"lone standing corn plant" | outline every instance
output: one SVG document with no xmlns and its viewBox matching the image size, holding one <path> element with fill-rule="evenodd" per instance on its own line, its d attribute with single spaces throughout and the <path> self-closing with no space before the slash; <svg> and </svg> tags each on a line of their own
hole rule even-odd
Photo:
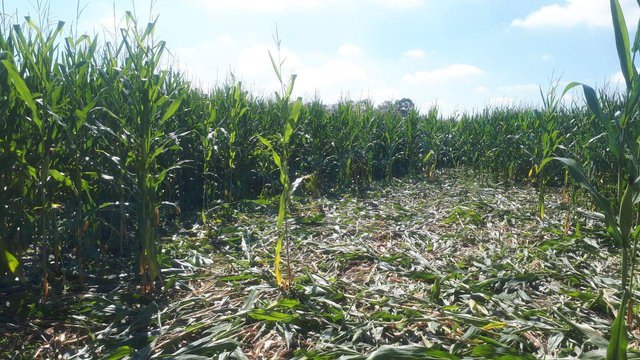
<svg viewBox="0 0 640 360">
<path fill-rule="evenodd" d="M 280 181 L 283 188 L 280 198 L 277 222 L 277 228 L 279 233 L 275 249 L 275 260 L 274 269 L 277 285 L 286 289 L 292 283 L 292 273 L 290 265 L 288 233 L 287 222 L 289 204 L 291 200 L 292 193 L 302 180 L 302 178 L 298 179 L 292 184 L 289 176 L 289 150 L 292 137 L 299 118 L 302 105 L 302 101 L 300 97 L 291 106 L 290 99 L 296 78 L 295 74 L 291 76 L 288 86 L 285 86 L 282 76 L 282 69 L 283 61 L 279 58 L 277 62 L 270 52 L 269 55 L 275 72 L 281 86 L 281 93 L 276 92 L 276 100 L 278 107 L 280 117 L 285 120 L 283 131 L 280 137 L 281 153 L 279 154 L 269 140 L 262 136 L 258 136 L 260 140 L 272 153 L 273 160 L 280 172 Z M 286 282 L 283 281 L 280 267 L 282 254 L 283 244 L 286 244 L 287 261 L 288 269 L 288 278 Z M 280 55 L 280 41 L 276 34 L 275 39 L 278 51 Z"/>
<path fill-rule="evenodd" d="M 557 89 L 558 83 L 555 81 L 545 95 L 540 87 L 540 92 L 543 102 L 544 110 L 540 112 L 536 110 L 535 114 L 533 130 L 537 137 L 534 147 L 531 154 L 533 165 L 529 173 L 529 177 L 537 176 L 538 185 L 538 214 L 541 220 L 545 218 L 545 209 L 544 192 L 548 178 L 543 170 L 546 164 L 548 164 L 551 158 L 563 139 L 557 128 L 557 114 L 559 110 L 560 100 L 557 96 Z"/>
<path fill-rule="evenodd" d="M 637 32 L 632 49 L 630 46 L 627 27 L 621 7 L 618 0 L 610 0 L 611 11 L 618 55 L 626 86 L 625 106 L 617 122 L 617 126 L 604 116 L 598 97 L 592 87 L 579 83 L 570 83 L 565 89 L 563 94 L 577 86 L 582 87 L 589 107 L 599 121 L 606 124 L 610 150 L 619 162 L 618 169 L 624 170 L 624 176 L 619 176 L 619 180 L 625 178 L 624 182 L 619 181 L 619 191 L 624 187 L 624 191 L 619 199 L 619 211 L 616 219 L 609 201 L 597 191 L 584 174 L 579 164 L 574 159 L 556 158 L 567 166 L 574 179 L 590 193 L 603 213 L 611 233 L 622 249 L 621 280 L 622 294 L 618 313 L 612 325 L 609 345 L 607 351 L 607 359 L 627 359 L 628 336 L 625 318 L 632 313 L 632 304 L 630 300 L 633 284 L 630 278 L 633 274 L 637 247 L 637 238 L 632 242 L 633 221 L 636 216 L 636 206 L 639 201 L 640 188 L 639 165 L 640 149 L 636 140 L 638 135 L 637 126 L 637 118 L 640 107 L 640 82 L 633 60 L 640 49 L 640 32 Z"/>
</svg>

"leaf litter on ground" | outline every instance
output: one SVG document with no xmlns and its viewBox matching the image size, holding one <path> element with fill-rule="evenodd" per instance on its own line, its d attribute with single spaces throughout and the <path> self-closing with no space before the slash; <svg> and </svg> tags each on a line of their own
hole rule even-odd
<svg viewBox="0 0 640 360">
<path fill-rule="evenodd" d="M 391 184 L 375 184 L 366 193 L 326 199 L 296 199 L 289 226 L 292 241 L 291 264 L 296 281 L 287 292 L 276 287 L 272 271 L 274 243 L 277 237 L 273 211 L 264 204 L 240 207 L 232 220 L 212 222 L 207 230 L 199 226 L 164 239 L 163 256 L 172 259 L 163 271 L 165 286 L 152 298 L 141 297 L 128 284 L 126 276 L 62 296 L 55 304 L 32 305 L 30 312 L 16 315 L 0 326 L 6 355 L 15 358 L 63 356 L 69 358 L 145 359 L 151 358 L 203 359 L 208 358 L 251 359 L 453 359 L 602 358 L 606 349 L 609 327 L 620 299 L 616 278 L 619 267 L 617 252 L 597 216 L 584 216 L 592 212 L 564 202 L 560 188 L 546 195 L 547 218 L 538 220 L 535 188 L 525 184 L 516 186 L 476 179 L 468 170 L 447 170 L 428 180 L 396 180 Z M 640 333 L 635 325 L 630 348 L 637 349 Z"/>
</svg>

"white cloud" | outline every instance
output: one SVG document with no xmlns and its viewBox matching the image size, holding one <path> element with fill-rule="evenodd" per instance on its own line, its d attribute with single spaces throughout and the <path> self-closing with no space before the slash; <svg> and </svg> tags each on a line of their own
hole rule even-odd
<svg viewBox="0 0 640 360">
<path fill-rule="evenodd" d="M 551 54 L 542 54 L 541 56 L 541 60 L 546 62 L 547 61 L 553 60 L 554 58 L 555 57 Z"/>
<path fill-rule="evenodd" d="M 223 34 L 216 37 L 216 42 L 221 45 L 224 46 L 231 46 L 235 45 L 235 42 L 231 36 L 227 34 Z"/>
<path fill-rule="evenodd" d="M 373 0 L 374 3 L 379 6 L 397 9 L 404 9 L 420 7 L 424 5 L 424 0 Z"/>
<path fill-rule="evenodd" d="M 607 85 L 614 90 L 622 90 L 626 89 L 626 82 L 623 74 L 621 70 L 609 76 L 607 80 Z"/>
<path fill-rule="evenodd" d="M 387 86 L 381 85 L 383 86 L 372 88 L 363 96 L 372 99 L 376 104 L 380 104 L 387 100 L 397 99 L 400 92 L 397 88 L 391 86 Z"/>
<path fill-rule="evenodd" d="M 118 19 L 116 18 L 112 15 L 108 15 L 100 18 L 97 22 L 97 24 L 111 31 L 114 30 L 114 25 L 117 28 L 123 25 L 123 20 L 122 18 Z"/>
<path fill-rule="evenodd" d="M 410 74 L 405 74 L 402 78 L 403 81 L 411 83 L 436 82 L 468 77 L 470 76 L 483 74 L 483 71 L 479 68 L 475 66 L 467 64 L 454 64 L 446 67 L 437 69 L 430 71 L 420 71 Z"/>
<path fill-rule="evenodd" d="M 521 84 L 502 86 L 497 87 L 497 90 L 508 93 L 512 93 L 535 92 L 539 92 L 540 87 L 536 84 L 531 83 L 529 84 Z"/>
<path fill-rule="evenodd" d="M 363 66 L 352 61 L 343 59 L 332 59 L 318 66 L 309 66 L 303 67 L 298 71 L 300 90 L 311 92 L 333 86 L 349 84 L 354 81 L 364 79 L 367 72 Z"/>
<path fill-rule="evenodd" d="M 81 20 L 79 24 L 80 32 L 95 33 L 99 34 L 106 33 L 112 36 L 117 30 L 125 25 L 124 21 L 124 17 L 114 17 L 114 15 L 106 15 L 101 17 L 94 21 L 87 21 Z"/>
<path fill-rule="evenodd" d="M 273 47 L 264 43 L 242 44 L 227 36 L 223 35 L 212 41 L 188 48 L 175 49 L 181 69 L 187 72 L 188 77 L 196 79 L 198 84 L 206 88 L 219 84 L 225 80 L 229 71 L 233 72 L 237 80 L 242 81 L 255 95 L 270 94 L 278 88 L 277 81 L 269 56 L 269 50 L 276 59 L 278 55 Z M 358 55 L 362 51 L 356 46 L 348 44 L 340 47 L 334 54 L 326 54 L 318 51 L 308 52 L 297 52 L 285 47 L 281 48 L 281 57 L 284 61 L 282 74 L 286 82 L 290 74 L 296 74 L 297 78 L 294 90 L 298 96 L 312 97 L 317 91 L 322 97 L 323 101 L 332 102 L 338 101 L 345 91 L 355 90 L 359 92 L 367 86 L 369 60 Z"/>
<path fill-rule="evenodd" d="M 227 34 L 221 34 L 210 41 L 200 43 L 193 47 L 187 47 L 171 48 L 170 51 L 175 57 L 174 61 L 179 69 L 183 71 L 188 78 L 192 78 L 195 82 L 204 88 L 208 88 L 212 86 L 220 80 L 224 80 L 228 73 L 232 71 L 238 75 L 238 44 L 232 37 Z M 268 56 L 265 49 L 265 53 L 260 58 L 268 62 Z M 244 68 L 252 68 L 245 63 Z M 217 59 L 212 62 L 211 59 Z"/>
<path fill-rule="evenodd" d="M 267 73 L 272 67 L 269 57 L 269 53 L 270 47 L 263 45 L 254 46 L 245 48 L 239 50 L 235 64 L 236 71 L 243 76 L 247 76 L 251 77 L 265 73 Z M 277 54 L 272 54 L 277 62 Z"/>
<path fill-rule="evenodd" d="M 485 86 L 478 86 L 473 89 L 474 91 L 475 92 L 479 94 L 487 94 L 489 92 L 489 88 Z"/>
<path fill-rule="evenodd" d="M 310 10 L 329 5 L 332 1 L 314 0 L 244 0 L 222 1 L 196 0 L 188 0 L 189 3 L 194 5 L 199 6 L 214 12 L 219 12 L 231 9 L 238 10 L 256 12 L 280 12 L 293 9 L 300 10 Z"/>
<path fill-rule="evenodd" d="M 577 102 L 581 100 L 580 98 L 576 96 L 576 94 L 570 91 L 563 96 L 561 100 L 563 105 L 570 107 L 577 103 Z"/>
<path fill-rule="evenodd" d="M 611 19 L 610 6 L 608 1 L 600 0 L 567 0 L 562 4 L 555 3 L 550 5 L 544 6 L 528 15 L 523 19 L 519 18 L 512 21 L 511 25 L 515 27 L 533 28 L 548 27 L 561 27 L 568 28 L 583 25 L 594 27 L 611 27 Z M 640 12 L 635 0 L 622 0 L 621 5 L 625 14 L 626 19 L 631 22 L 628 26 L 635 26 L 633 19 L 637 19 Z"/>
<path fill-rule="evenodd" d="M 362 55 L 362 50 L 358 47 L 352 44 L 344 44 L 339 47 L 338 52 L 341 55 L 347 57 L 356 57 Z"/>
<path fill-rule="evenodd" d="M 424 50 L 418 49 L 411 49 L 404 52 L 403 51 L 403 56 L 414 59 L 424 58 L 428 55 L 427 54 Z"/>
</svg>

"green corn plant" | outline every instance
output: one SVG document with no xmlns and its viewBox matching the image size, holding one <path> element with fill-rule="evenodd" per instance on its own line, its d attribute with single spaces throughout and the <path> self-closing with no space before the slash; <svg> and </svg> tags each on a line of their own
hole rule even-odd
<svg viewBox="0 0 640 360">
<path fill-rule="evenodd" d="M 538 215 L 542 221 L 545 216 L 545 189 L 548 179 L 547 175 L 543 170 L 563 140 L 563 137 L 559 133 L 557 126 L 559 107 L 559 99 L 556 94 L 558 83 L 555 81 L 545 95 L 540 87 L 540 92 L 543 102 L 543 112 L 535 111 L 534 129 L 536 136 L 534 139 L 534 148 L 531 154 L 533 165 L 529 173 L 529 178 L 536 176 L 538 183 Z"/>
<path fill-rule="evenodd" d="M 227 144 L 228 151 L 227 156 L 227 166 L 225 200 L 229 202 L 233 201 L 236 187 L 234 183 L 236 181 L 234 174 L 237 170 L 238 164 L 238 156 L 241 145 L 242 126 L 244 121 L 244 116 L 249 108 L 247 107 L 242 89 L 242 83 L 236 82 L 232 75 L 231 80 L 233 84 L 228 90 L 230 91 L 228 98 L 225 98 L 226 105 L 229 107 L 226 122 L 226 132 L 228 137 Z"/>
<path fill-rule="evenodd" d="M 241 83 L 238 82 L 233 85 L 231 89 L 232 101 L 230 112 L 230 118 L 228 124 L 228 159 L 227 182 L 226 201 L 233 201 L 234 191 L 234 172 L 238 165 L 236 159 L 240 147 L 237 143 L 238 138 L 240 135 L 240 127 L 245 113 L 247 112 L 248 108 L 244 103 L 243 93 Z"/>
<path fill-rule="evenodd" d="M 293 278 L 290 261 L 290 245 L 287 221 L 288 217 L 289 207 L 293 193 L 302 180 L 302 177 L 292 183 L 290 179 L 289 159 L 290 155 L 290 146 L 300 114 L 302 106 L 302 101 L 299 97 L 291 106 L 290 99 L 296 79 L 296 74 L 291 76 L 288 85 L 285 85 L 282 76 L 282 68 L 283 62 L 280 58 L 276 61 L 271 53 L 269 53 L 270 58 L 275 73 L 281 86 L 281 93 L 276 92 L 276 103 L 278 107 L 280 117 L 284 120 L 284 127 L 280 137 L 280 144 L 281 149 L 279 153 L 268 139 L 262 136 L 259 136 L 260 141 L 271 151 L 274 163 L 278 167 L 280 174 L 280 182 L 283 188 L 280 198 L 278 215 L 277 220 L 277 227 L 279 234 L 276 243 L 275 252 L 274 271 L 277 285 L 286 289 L 291 285 Z M 283 243 L 286 247 L 287 267 L 288 277 L 287 282 L 283 281 L 281 273 L 281 263 Z M 276 34 L 275 40 L 279 55 L 280 53 L 280 41 Z"/>
<path fill-rule="evenodd" d="M 417 123 L 417 133 L 420 135 L 417 140 L 419 148 L 422 150 L 417 153 L 412 153 L 411 156 L 415 156 L 416 154 L 420 154 L 416 160 L 420 163 L 422 169 L 428 177 L 432 177 L 434 174 L 438 164 L 439 144 L 439 133 L 438 129 L 446 122 L 438 120 L 438 110 L 435 106 L 430 108 L 426 115 Z"/>
<path fill-rule="evenodd" d="M 30 114 L 30 135 L 34 137 L 37 156 L 33 157 L 36 164 L 31 163 L 27 165 L 29 173 L 37 185 L 35 206 L 33 209 L 39 214 L 39 222 L 37 226 L 40 242 L 41 265 L 43 277 L 43 298 L 47 298 L 49 283 L 49 252 L 53 250 L 57 265 L 60 266 L 60 240 L 54 212 L 62 206 L 54 202 L 57 185 L 53 180 L 59 180 L 58 173 L 54 168 L 58 163 L 57 152 L 61 136 L 59 129 L 61 104 L 64 100 L 59 84 L 55 79 L 57 39 L 65 23 L 59 21 L 55 29 L 46 34 L 27 16 L 25 21 L 29 33 L 24 33 L 20 25 L 14 25 L 12 33 L 16 54 L 12 54 L 15 59 L 6 58 L 2 63 L 15 89 L 15 93 L 26 105 Z"/>
<path fill-rule="evenodd" d="M 384 123 L 383 128 L 384 140 L 383 140 L 385 152 L 384 160 L 385 166 L 385 179 L 388 181 L 392 179 L 394 166 L 396 162 L 401 155 L 401 153 L 399 149 L 401 145 L 404 119 L 396 110 L 395 112 L 390 113 L 383 117 Z"/>
<path fill-rule="evenodd" d="M 514 180 L 518 180 L 527 175 L 531 165 L 531 153 L 527 150 L 532 148 L 531 143 L 535 137 L 529 136 L 530 130 L 536 118 L 536 114 L 532 111 L 501 111 L 502 135 L 506 142 L 497 146 L 501 148 L 496 155 L 496 157 L 503 160 L 496 164 L 495 172 L 503 174 L 509 179 Z M 507 159 L 506 164 L 503 159 Z"/>
<path fill-rule="evenodd" d="M 211 162 L 217 147 L 216 142 L 219 128 L 215 127 L 216 113 L 216 108 L 209 102 L 208 109 L 209 116 L 201 123 L 201 134 L 200 136 L 203 156 L 202 163 L 202 170 L 203 178 L 201 219 L 206 229 L 207 225 L 207 214 L 209 210 L 210 198 L 210 191 L 211 185 L 210 180 L 210 172 Z"/>
<path fill-rule="evenodd" d="M 135 176 L 137 207 L 137 227 L 139 246 L 139 267 L 144 291 L 152 290 L 154 281 L 160 277 L 160 268 L 157 253 L 157 228 L 160 222 L 159 208 L 161 202 L 159 198 L 160 186 L 170 171 L 181 164 L 164 167 L 158 165 L 160 156 L 171 150 L 176 150 L 177 135 L 165 133 L 167 123 L 179 108 L 182 100 L 179 89 L 167 94 L 169 73 L 166 69 L 160 72 L 159 68 L 165 48 L 165 42 L 153 42 L 153 34 L 157 20 L 149 23 L 143 31 L 138 30 L 136 19 L 127 11 L 128 28 L 122 30 L 122 44 L 126 50 L 124 54 L 124 65 L 121 76 L 117 80 L 122 82 L 125 95 L 123 101 L 126 105 L 124 113 L 120 114 L 119 119 L 128 136 L 129 151 L 126 162 L 132 165 Z"/>
<path fill-rule="evenodd" d="M 25 130 L 24 121 L 12 121 L 8 119 L 20 119 L 20 106 L 23 102 L 18 95 L 5 66 L 0 66 L 0 92 L 7 95 L 0 99 L 0 119 L 4 119 L 0 123 L 0 167 L 6 170 L 0 174 L 0 203 L 0 247 L 0 275 L 14 274 L 20 264 L 18 251 L 21 245 L 16 238 L 23 221 L 16 215 L 21 213 L 20 209 L 25 207 L 25 199 L 32 185 L 27 170 L 28 164 L 27 157 L 26 141 L 22 141 L 22 134 Z M 11 36 L 5 32 L 4 22 L 0 32 L 0 61 L 6 61 L 13 50 L 13 41 Z"/>
<path fill-rule="evenodd" d="M 383 156 L 384 142 L 383 113 L 377 110 L 370 101 L 364 100 L 359 102 L 345 101 L 339 103 L 336 110 L 331 113 L 329 121 L 330 127 L 327 131 L 327 138 L 334 140 L 330 143 L 331 153 L 330 158 L 337 172 L 338 184 L 346 186 L 353 185 L 358 192 L 375 179 L 384 177 L 386 167 Z"/>
<path fill-rule="evenodd" d="M 306 106 L 306 116 L 302 116 L 304 129 L 300 130 L 307 136 L 302 137 L 303 145 L 303 151 L 300 156 L 302 160 L 301 167 L 302 173 L 313 174 L 314 190 L 318 191 L 322 187 L 326 187 L 334 180 L 336 173 L 335 169 L 337 166 L 336 157 L 332 150 L 332 139 L 329 135 L 332 124 L 330 115 L 327 108 L 322 104 L 320 100 L 316 99 Z"/>
<path fill-rule="evenodd" d="M 75 221 L 73 221 L 73 232 L 76 239 L 75 249 L 78 271 L 81 282 L 83 278 L 83 272 L 82 259 L 84 251 L 84 237 L 91 221 L 91 214 L 94 214 L 97 207 L 92 196 L 89 182 L 91 178 L 98 176 L 96 172 L 83 171 L 91 165 L 86 163 L 91 161 L 90 155 L 94 140 L 86 124 L 96 107 L 97 100 L 90 86 L 89 80 L 92 76 L 90 64 L 95 55 L 97 47 L 97 36 L 92 41 L 88 36 L 84 35 L 76 39 L 69 37 L 65 39 L 64 63 L 59 65 L 63 81 L 62 85 L 69 101 L 69 108 L 68 115 L 60 122 L 64 130 L 65 149 L 68 155 L 66 174 L 58 173 L 58 176 L 71 192 L 75 206 Z"/>
<path fill-rule="evenodd" d="M 340 171 L 339 181 L 345 184 L 349 183 L 353 181 L 352 173 L 352 165 L 354 158 L 356 147 L 352 145 L 357 137 L 360 121 L 354 114 L 354 108 L 352 102 L 341 102 L 338 106 L 332 120 L 337 125 L 336 130 L 341 128 L 343 131 L 336 131 L 337 141 L 334 142 L 335 151 Z"/>
<path fill-rule="evenodd" d="M 363 174 L 361 176 L 367 186 L 369 184 L 374 180 L 376 163 L 378 158 L 377 149 L 380 144 L 379 140 L 376 138 L 377 126 L 380 116 L 371 102 L 366 102 L 363 104 L 365 108 L 360 110 L 360 119 L 356 122 L 359 124 L 359 128 L 354 132 L 356 134 L 354 140 L 361 152 L 364 153 L 363 170 L 362 169 Z"/>
<path fill-rule="evenodd" d="M 585 175 L 579 163 L 572 159 L 562 158 L 555 158 L 566 166 L 574 179 L 589 192 L 604 215 L 606 222 L 613 237 L 621 247 L 622 256 L 621 271 L 621 285 L 622 293 L 618 313 L 611 327 L 610 341 L 607 351 L 607 359 L 627 359 L 628 336 L 625 319 L 631 308 L 630 298 L 633 284 L 629 277 L 633 275 L 637 246 L 637 238 L 632 244 L 633 222 L 636 216 L 637 204 L 640 200 L 640 182 L 638 164 L 639 149 L 636 139 L 638 135 L 637 115 L 640 108 L 640 83 L 633 59 L 640 49 L 640 33 L 636 35 L 633 47 L 630 46 L 627 27 L 621 7 L 618 0 L 610 0 L 611 11 L 618 56 L 626 87 L 624 108 L 615 124 L 609 119 L 605 117 L 595 90 L 586 84 L 572 83 L 565 88 L 563 95 L 571 89 L 579 86 L 583 89 L 587 103 L 597 120 L 606 125 L 609 145 L 614 157 L 618 160 L 619 176 L 618 174 L 619 209 L 617 218 L 608 200 L 592 185 Z"/>
<path fill-rule="evenodd" d="M 379 142 L 376 138 L 376 132 L 380 118 L 376 112 L 371 102 L 367 101 L 362 101 L 355 103 L 345 103 L 341 112 L 341 120 L 347 124 L 346 131 L 346 136 L 342 138 L 345 143 L 342 146 L 345 150 L 344 180 L 346 184 L 355 185 L 356 190 L 359 191 L 373 180 L 376 157 L 376 149 Z M 337 128 L 335 131 L 340 132 Z"/>
<path fill-rule="evenodd" d="M 131 191 L 135 186 L 135 180 L 131 178 L 127 165 L 129 151 L 131 147 L 131 135 L 127 129 L 125 121 L 110 109 L 116 111 L 124 105 L 124 99 L 118 95 L 124 93 L 124 81 L 120 81 L 124 74 L 118 63 L 118 58 L 124 47 L 122 43 L 116 46 L 112 43 L 107 43 L 103 49 L 101 56 L 107 66 L 98 70 L 95 80 L 98 86 L 113 89 L 101 97 L 99 103 L 102 115 L 92 126 L 94 138 L 100 143 L 96 146 L 96 153 L 100 155 L 100 169 L 111 178 L 106 186 L 115 195 L 106 197 L 104 201 L 113 201 L 117 209 L 116 219 L 112 220 L 112 225 L 117 234 L 120 257 L 126 256 L 126 252 L 130 246 L 128 232 L 128 205 Z"/>
<path fill-rule="evenodd" d="M 611 197 L 619 200 L 624 190 L 623 175 L 625 171 L 623 158 L 624 154 L 618 148 L 622 133 L 618 121 L 612 121 L 602 122 L 588 107 L 583 111 L 583 115 L 575 118 L 582 120 L 576 126 L 575 131 L 571 135 L 576 134 L 574 152 L 580 154 L 587 171 L 589 178 L 600 179 L 605 187 L 601 189 Z M 612 94 L 603 89 L 598 91 L 598 97 L 600 101 L 603 117 L 610 119 L 618 119 L 617 113 L 621 110 L 624 102 L 623 96 L 620 92 Z"/>
<path fill-rule="evenodd" d="M 418 138 L 420 137 L 418 124 L 420 119 L 418 111 L 412 108 L 408 113 L 405 118 L 406 146 L 402 156 L 407 160 L 407 170 L 409 175 L 412 176 L 416 175 L 420 158 L 422 157 L 420 154 L 420 149 L 418 145 Z"/>
</svg>

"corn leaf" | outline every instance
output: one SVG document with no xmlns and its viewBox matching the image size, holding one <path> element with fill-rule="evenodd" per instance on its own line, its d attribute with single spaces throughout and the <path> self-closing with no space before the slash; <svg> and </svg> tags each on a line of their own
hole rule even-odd
<svg viewBox="0 0 640 360">
<path fill-rule="evenodd" d="M 365 360 L 372 360 L 395 359 L 400 360 L 404 359 L 408 360 L 413 359 L 419 360 L 420 359 L 458 359 L 460 358 L 444 350 L 430 349 L 425 347 L 412 345 L 398 346 L 390 346 L 386 345 L 381 347 L 369 355 Z"/>
<path fill-rule="evenodd" d="M 60 183 L 64 184 L 66 187 L 73 188 L 73 184 L 71 179 L 69 177 L 62 173 L 56 170 L 52 169 L 49 170 L 49 175 L 55 180 Z"/>
<path fill-rule="evenodd" d="M 169 119 L 172 115 L 173 116 L 180 106 L 181 102 L 182 102 L 183 98 L 178 98 L 180 99 L 175 100 L 169 107 L 163 116 L 161 121 L 162 123 Z"/>
<path fill-rule="evenodd" d="M 284 191 L 281 195 L 279 205 L 279 211 L 277 221 L 277 227 L 280 228 L 283 226 L 285 217 L 286 215 L 286 195 Z"/>
<path fill-rule="evenodd" d="M 584 336 L 588 338 L 591 343 L 601 348 L 605 348 L 608 344 L 605 338 L 597 331 L 592 327 L 588 325 L 584 324 L 578 323 L 570 319 L 563 315 L 562 311 L 554 310 L 554 314 L 556 314 L 559 318 L 568 323 L 571 327 Z"/>
<path fill-rule="evenodd" d="M 567 85 L 563 91 L 562 96 L 572 89 L 578 86 L 582 86 L 585 97 L 588 105 L 591 110 L 596 116 L 599 121 L 603 121 L 604 117 L 597 94 L 593 88 L 585 84 L 578 82 L 572 82 Z"/>
<path fill-rule="evenodd" d="M 265 138 L 259 135 L 258 136 L 259 140 L 272 151 L 272 155 L 274 162 L 281 171 L 283 171 L 281 159 L 277 152 L 275 150 L 270 142 Z"/>
<path fill-rule="evenodd" d="M 135 349 L 129 346 L 121 346 L 103 359 L 106 360 L 119 360 L 125 358 L 129 356 L 135 352 Z"/>
<path fill-rule="evenodd" d="M 291 111 L 289 118 L 290 119 L 294 122 L 294 125 L 298 120 L 301 112 L 302 106 L 302 99 L 298 98 L 294 104 Z"/>
<path fill-rule="evenodd" d="M 627 293 L 625 291 L 616 317 L 611 328 L 611 337 L 607 351 L 607 360 L 623 360 L 627 359 L 628 336 L 625 322 L 627 306 Z"/>
<path fill-rule="evenodd" d="M 8 72 L 10 77 L 14 84 L 20 96 L 25 102 L 32 112 L 33 120 L 36 124 L 39 129 L 42 129 L 42 123 L 38 116 L 36 103 L 32 94 L 25 82 L 19 74 L 13 64 L 8 60 L 2 60 L 3 65 L 4 65 Z"/>
<path fill-rule="evenodd" d="M 280 68 L 276 63 L 276 62 L 270 51 L 268 51 L 269 57 L 274 71 L 280 83 L 282 83 L 282 79 L 281 75 Z"/>
<path fill-rule="evenodd" d="M 280 270 L 281 258 L 282 246 L 283 248 L 284 233 L 282 233 L 278 238 L 275 249 L 274 271 L 277 285 L 280 286 L 282 283 L 282 278 Z"/>
<path fill-rule="evenodd" d="M 601 211 L 604 213 L 606 222 L 612 229 L 615 238 L 619 241 L 621 241 L 621 235 L 615 221 L 609 201 L 600 194 L 585 176 L 579 163 L 572 159 L 557 157 L 553 159 L 560 161 L 565 165 L 576 182 L 590 193 Z"/>
<path fill-rule="evenodd" d="M 19 264 L 19 261 L 16 259 L 14 255 L 9 252 L 10 251 L 5 250 L 4 253 L 7 263 L 9 270 L 14 274 Z"/>
<path fill-rule="evenodd" d="M 632 86 L 632 81 L 637 74 L 635 67 L 631 58 L 628 31 L 622 10 L 618 0 L 610 0 L 610 4 L 617 50 L 621 68 L 626 84 L 627 90 L 630 90 Z"/>
<path fill-rule="evenodd" d="M 294 86 L 297 76 L 296 74 L 292 74 L 290 78 L 290 81 L 285 94 L 285 99 L 289 99 L 293 91 Z"/>
<path fill-rule="evenodd" d="M 256 309 L 248 313 L 248 316 L 256 320 L 259 320 L 271 322 L 276 322 L 289 323 L 297 317 L 297 314 L 288 314 L 276 311 L 272 311 L 261 309 Z"/>
</svg>

